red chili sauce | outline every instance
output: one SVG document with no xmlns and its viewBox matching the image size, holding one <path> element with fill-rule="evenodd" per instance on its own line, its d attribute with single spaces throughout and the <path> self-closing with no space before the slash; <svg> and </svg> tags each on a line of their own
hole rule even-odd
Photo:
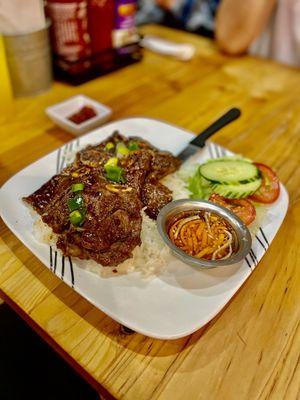
<svg viewBox="0 0 300 400">
<path fill-rule="evenodd" d="M 68 121 L 69 120 L 76 124 L 80 124 L 96 116 L 97 114 L 95 110 L 92 107 L 88 106 L 83 106 L 80 110 L 73 114 L 68 117 Z"/>
</svg>

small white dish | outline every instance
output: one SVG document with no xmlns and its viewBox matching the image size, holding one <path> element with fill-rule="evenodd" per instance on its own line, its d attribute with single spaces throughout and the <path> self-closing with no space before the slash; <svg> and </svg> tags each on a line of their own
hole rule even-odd
<svg viewBox="0 0 300 400">
<path fill-rule="evenodd" d="M 63 129 L 67 131 L 76 135 L 80 135 L 89 131 L 101 125 L 107 121 L 110 117 L 113 111 L 108 107 L 84 95 L 76 95 L 62 102 L 56 104 L 52 106 L 46 108 L 45 111 L 48 116 L 52 121 Z M 97 115 L 79 124 L 74 123 L 68 119 L 71 115 L 79 111 L 83 106 L 88 106 L 92 107 L 95 111 Z"/>
</svg>

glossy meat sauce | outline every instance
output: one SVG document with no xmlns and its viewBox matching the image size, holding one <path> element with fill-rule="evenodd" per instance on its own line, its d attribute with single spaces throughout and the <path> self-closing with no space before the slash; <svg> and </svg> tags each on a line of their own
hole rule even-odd
<svg viewBox="0 0 300 400">
<path fill-rule="evenodd" d="M 125 138 L 116 132 L 103 142 L 95 146 L 89 146 L 77 153 L 74 162 L 52 178 L 34 193 L 23 199 L 28 203 L 41 215 L 43 221 L 50 226 L 58 236 L 57 246 L 65 256 L 71 256 L 83 259 L 92 259 L 105 266 L 116 266 L 132 256 L 133 249 L 142 242 L 140 238 L 142 221 L 141 209 L 146 207 L 145 211 L 151 218 L 156 219 L 159 210 L 166 204 L 172 200 L 172 194 L 170 190 L 158 181 L 178 168 L 181 162 L 169 153 L 159 151 L 148 143 L 138 138 Z M 133 139 L 138 148 L 119 160 L 119 164 L 124 172 L 125 182 L 117 184 L 108 180 L 105 174 L 105 164 L 113 155 L 113 149 L 107 150 L 107 143 L 113 143 L 115 148 L 117 144 L 121 142 L 127 145 Z M 84 188 L 81 194 L 83 202 L 85 206 L 84 219 L 80 226 L 75 226 L 70 223 L 70 212 L 68 203 L 73 196 L 72 185 L 77 183 L 83 184 Z"/>
</svg>

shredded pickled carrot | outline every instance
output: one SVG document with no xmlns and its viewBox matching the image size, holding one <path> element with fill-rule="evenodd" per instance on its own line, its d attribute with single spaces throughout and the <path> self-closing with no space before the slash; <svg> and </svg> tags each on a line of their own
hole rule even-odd
<svg viewBox="0 0 300 400">
<path fill-rule="evenodd" d="M 231 228 L 223 218 L 218 216 L 218 215 L 206 212 L 198 213 L 192 212 L 187 216 L 186 214 L 179 218 L 170 226 L 168 231 L 170 240 L 179 248 L 188 254 L 198 258 L 202 258 L 212 260 L 226 259 L 233 253 L 235 236 L 231 234 Z"/>
<path fill-rule="evenodd" d="M 183 243 L 186 244 L 187 242 L 186 226 L 183 226 L 180 231 L 180 238 Z"/>
<path fill-rule="evenodd" d="M 201 223 L 200 223 L 198 228 L 196 232 L 196 235 L 198 239 L 201 239 L 203 230 L 205 228 L 205 224 L 202 220 Z"/>
<path fill-rule="evenodd" d="M 198 252 L 199 245 L 196 235 L 194 231 L 193 230 L 191 234 L 192 236 L 193 246 L 193 250 L 194 252 Z"/>
<path fill-rule="evenodd" d="M 202 248 L 205 248 L 207 244 L 207 229 L 206 227 L 203 231 L 202 235 L 202 239 L 201 242 Z"/>
<path fill-rule="evenodd" d="M 196 253 L 195 257 L 200 258 L 201 258 L 205 255 L 213 253 L 214 249 L 213 247 L 206 247 L 197 254 Z"/>
</svg>

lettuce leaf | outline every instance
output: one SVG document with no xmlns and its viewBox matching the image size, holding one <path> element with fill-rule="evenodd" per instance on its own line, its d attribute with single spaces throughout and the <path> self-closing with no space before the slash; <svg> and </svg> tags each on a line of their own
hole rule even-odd
<svg viewBox="0 0 300 400">
<path fill-rule="evenodd" d="M 191 193 L 190 198 L 195 199 L 203 199 L 207 200 L 210 196 L 212 193 L 212 188 L 210 183 L 199 174 L 199 170 L 197 167 L 197 169 L 193 176 L 189 177 L 187 180 L 188 185 L 187 186 L 188 189 Z"/>
</svg>

